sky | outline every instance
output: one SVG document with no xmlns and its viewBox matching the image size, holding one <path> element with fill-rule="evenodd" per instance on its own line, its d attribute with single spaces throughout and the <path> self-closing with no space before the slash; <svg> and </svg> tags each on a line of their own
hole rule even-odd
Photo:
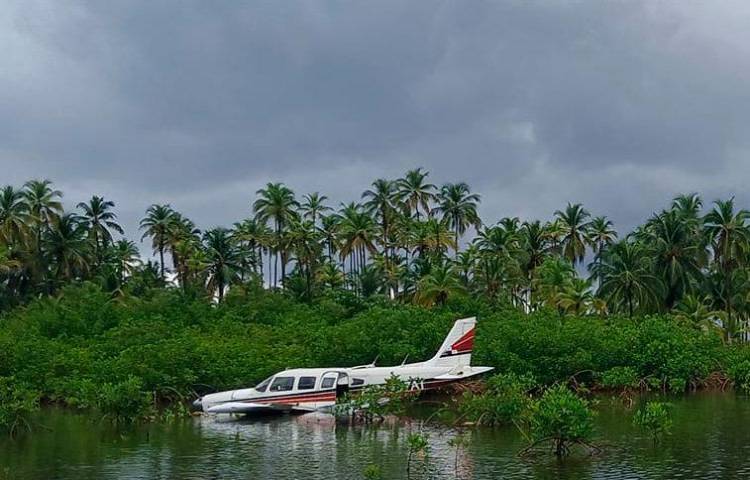
<svg viewBox="0 0 750 480">
<path fill-rule="evenodd" d="M 397 178 L 410 168 L 424 167 L 433 183 L 465 181 L 482 197 L 480 213 L 488 224 L 504 216 L 547 219 L 568 202 L 581 202 L 595 215 L 607 214 L 623 232 L 665 207 L 677 193 L 698 192 L 708 201 L 735 196 L 742 207 L 750 204 L 750 2 L 638 1 L 287 1 L 68 1 L 4 0 L 0 16 L 0 183 L 19 186 L 30 178 L 49 178 L 63 193 L 68 208 L 96 193 L 114 201 L 129 238 L 138 240 L 137 222 L 151 203 L 168 203 L 204 228 L 227 226 L 250 215 L 255 192 L 269 182 L 284 182 L 300 195 L 320 190 L 335 205 L 357 199 L 375 178 Z"/>
</svg>

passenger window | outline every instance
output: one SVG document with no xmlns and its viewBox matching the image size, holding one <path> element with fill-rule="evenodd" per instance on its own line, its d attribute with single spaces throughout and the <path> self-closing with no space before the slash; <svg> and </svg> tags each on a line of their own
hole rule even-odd
<svg viewBox="0 0 750 480">
<path fill-rule="evenodd" d="M 273 377 L 268 377 L 268 378 L 261 382 L 261 383 L 254 387 L 256 391 L 263 392 L 265 392 Z"/>
<path fill-rule="evenodd" d="M 314 389 L 316 383 L 317 377 L 311 376 L 304 376 L 299 378 L 298 385 L 298 389 L 301 390 Z"/>
<path fill-rule="evenodd" d="M 353 378 L 351 384 L 351 386 L 357 386 L 362 385 L 365 383 L 364 380 L 365 379 L 357 378 Z"/>
<path fill-rule="evenodd" d="M 333 377 L 327 377 L 323 379 L 321 387 L 322 389 L 326 389 L 331 388 L 334 386 L 335 378 Z"/>
<path fill-rule="evenodd" d="M 295 377 L 276 377 L 272 383 L 270 387 L 270 392 L 289 391 L 293 389 Z"/>
</svg>

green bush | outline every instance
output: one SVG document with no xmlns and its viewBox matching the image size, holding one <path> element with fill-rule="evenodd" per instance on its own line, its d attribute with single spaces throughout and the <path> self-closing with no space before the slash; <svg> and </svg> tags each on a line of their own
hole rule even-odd
<svg viewBox="0 0 750 480">
<path fill-rule="evenodd" d="M 645 406 L 637 411 L 634 416 L 634 425 L 638 426 L 648 431 L 652 437 L 654 443 L 658 443 L 665 435 L 671 434 L 672 421 L 671 412 L 671 404 L 663 402 L 653 401 L 648 401 Z"/>
<path fill-rule="evenodd" d="M 103 384 L 96 403 L 97 409 L 102 413 L 103 417 L 115 423 L 131 423 L 146 418 L 153 413 L 152 411 L 151 396 L 148 392 L 143 392 L 143 383 L 139 378 L 130 376 L 124 381 L 115 384 L 109 383 Z"/>
<path fill-rule="evenodd" d="M 465 392 L 458 405 L 459 415 L 466 421 L 484 425 L 491 425 L 510 424 L 516 422 L 520 417 L 522 413 L 528 406 L 530 398 L 527 392 L 534 386 L 535 382 L 530 376 L 519 376 L 511 373 L 494 375 L 488 379 L 486 391 L 479 393 Z"/>
<path fill-rule="evenodd" d="M 638 387 L 639 381 L 637 371 L 632 367 L 614 367 L 603 372 L 600 381 L 602 387 L 610 389 L 629 389 Z"/>
<path fill-rule="evenodd" d="M 571 445 L 582 444 L 588 446 L 588 441 L 593 431 L 593 420 L 594 414 L 586 400 L 580 397 L 563 385 L 557 385 L 547 389 L 540 398 L 532 401 L 525 417 L 527 432 L 531 443 L 530 448 L 550 441 L 553 445 L 555 454 L 559 457 L 569 454 Z"/>
<path fill-rule="evenodd" d="M 16 382 L 14 378 L 10 377 L 0 377 L 0 432 L 8 433 L 12 438 L 25 429 L 31 431 L 31 424 L 30 417 L 39 407 L 39 394 L 23 385 Z"/>
</svg>

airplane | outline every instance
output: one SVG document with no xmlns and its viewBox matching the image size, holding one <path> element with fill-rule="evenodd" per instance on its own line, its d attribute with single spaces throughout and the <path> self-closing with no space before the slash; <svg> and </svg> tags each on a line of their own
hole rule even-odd
<svg viewBox="0 0 750 480">
<path fill-rule="evenodd" d="M 253 387 L 204 395 L 193 402 L 193 409 L 210 414 L 244 414 L 260 412 L 295 412 L 299 413 L 330 410 L 341 396 L 350 391 L 354 392 L 368 386 L 384 384 L 388 378 L 394 376 L 408 383 L 410 389 L 418 391 L 429 390 L 457 382 L 491 371 L 493 367 L 470 366 L 475 333 L 476 317 L 456 321 L 436 354 L 427 361 L 390 367 L 377 367 L 375 363 L 347 368 L 311 368 L 289 369 L 275 374 Z"/>
</svg>

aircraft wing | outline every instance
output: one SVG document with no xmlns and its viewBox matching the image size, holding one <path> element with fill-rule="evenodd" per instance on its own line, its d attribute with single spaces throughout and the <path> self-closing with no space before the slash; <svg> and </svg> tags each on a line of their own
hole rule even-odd
<svg viewBox="0 0 750 480">
<path fill-rule="evenodd" d="M 264 403 L 232 402 L 228 402 L 211 407 L 206 410 L 206 413 L 237 414 L 276 410 L 277 411 L 288 411 L 292 409 L 291 405 Z"/>
<path fill-rule="evenodd" d="M 211 407 L 206 410 L 206 413 L 225 414 L 240 414 L 258 412 L 264 412 L 276 411 L 287 412 L 291 411 L 310 412 L 316 411 L 317 409 L 303 406 L 280 403 L 259 403 L 237 402 L 229 402 Z"/>
<path fill-rule="evenodd" d="M 460 369 L 460 372 L 443 374 L 433 378 L 432 380 L 447 381 L 458 380 L 475 376 L 484 373 L 488 372 L 494 369 L 493 367 L 476 367 L 464 367 Z"/>
</svg>

